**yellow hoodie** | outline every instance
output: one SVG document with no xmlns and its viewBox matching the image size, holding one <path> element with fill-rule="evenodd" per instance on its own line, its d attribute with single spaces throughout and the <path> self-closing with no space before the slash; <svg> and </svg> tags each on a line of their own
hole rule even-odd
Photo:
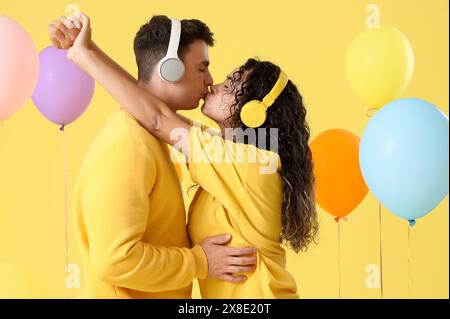
<svg viewBox="0 0 450 319">
<path fill-rule="evenodd" d="M 186 230 L 186 217 L 179 182 L 166 144 L 159 141 L 145 130 L 136 120 L 123 110 L 119 110 L 110 116 L 105 125 L 88 150 L 76 181 L 74 195 L 74 228 L 83 263 L 83 274 L 86 288 L 82 297 L 91 298 L 191 298 L 191 284 L 194 278 L 207 278 L 207 259 L 201 247 L 197 246 L 191 249 Z"/>
<path fill-rule="evenodd" d="M 203 298 L 223 299 L 246 298 L 260 299 L 277 298 L 298 298 L 297 285 L 292 275 L 287 271 L 285 251 L 281 244 L 280 236 L 282 225 L 282 202 L 283 198 L 281 178 L 281 161 L 277 153 L 266 151 L 255 146 L 233 142 L 202 128 L 193 126 L 190 131 L 190 153 L 189 170 L 192 180 L 200 186 L 196 193 L 189 210 L 188 232 L 193 243 L 198 243 L 210 236 L 223 233 L 231 233 L 232 239 L 229 245 L 235 247 L 243 247 L 252 246 L 257 248 L 257 266 L 254 272 L 246 273 L 248 279 L 243 283 L 237 284 L 211 279 L 199 280 L 199 286 Z"/>
</svg>

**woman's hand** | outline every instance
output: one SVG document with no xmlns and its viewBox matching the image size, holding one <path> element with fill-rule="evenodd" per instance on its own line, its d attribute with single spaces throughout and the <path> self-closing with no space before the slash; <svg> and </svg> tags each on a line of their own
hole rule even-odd
<svg viewBox="0 0 450 319">
<path fill-rule="evenodd" d="M 90 24 L 90 20 L 87 16 L 82 13 L 77 13 L 77 14 L 69 16 L 69 21 L 75 26 L 80 29 L 80 31 L 74 42 L 72 46 L 68 51 L 67 56 L 68 59 L 75 62 L 78 55 L 85 53 L 93 48 L 92 33 Z"/>
<path fill-rule="evenodd" d="M 72 47 L 69 51 L 72 49 L 83 50 L 90 50 L 93 48 L 92 33 L 89 16 L 88 18 L 84 13 L 80 13 L 73 15 L 69 16 L 69 20 L 78 28 L 80 28 L 80 31 L 74 42 Z"/>
</svg>

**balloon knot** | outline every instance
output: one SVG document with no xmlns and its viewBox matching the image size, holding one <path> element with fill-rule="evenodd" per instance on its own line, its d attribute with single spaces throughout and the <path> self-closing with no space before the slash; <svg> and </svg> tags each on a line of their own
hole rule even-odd
<svg viewBox="0 0 450 319">
<path fill-rule="evenodd" d="M 414 220 L 408 220 L 409 224 L 410 227 L 414 227 L 416 223 L 416 221 Z"/>
<path fill-rule="evenodd" d="M 339 222 L 341 219 L 347 222 L 347 218 L 344 216 L 342 217 L 336 217 L 334 220 L 337 222 Z"/>
<path fill-rule="evenodd" d="M 60 131 L 64 131 L 65 125 L 64 123 L 60 128 Z"/>
<path fill-rule="evenodd" d="M 379 108 L 374 107 L 369 109 L 366 112 L 366 116 L 370 118 L 373 116 L 378 109 Z"/>
</svg>

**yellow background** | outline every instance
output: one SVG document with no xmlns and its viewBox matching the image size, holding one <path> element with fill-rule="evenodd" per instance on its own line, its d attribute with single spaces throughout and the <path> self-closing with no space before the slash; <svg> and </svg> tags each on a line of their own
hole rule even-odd
<svg viewBox="0 0 450 319">
<path fill-rule="evenodd" d="M 449 60 L 449 4 L 447 0 L 395 0 L 372 1 L 346 0 L 340 1 L 324 0 L 168 1 L 105 1 L 80 1 L 74 1 L 92 18 L 94 40 L 131 73 L 136 74 L 132 45 L 134 36 L 140 26 L 154 14 L 164 14 L 177 18 L 198 18 L 206 22 L 215 34 L 216 46 L 210 50 L 211 68 L 215 81 L 220 82 L 227 73 L 250 57 L 256 56 L 279 63 L 299 87 L 307 106 L 312 138 L 330 128 L 344 128 L 361 136 L 368 119 L 365 107 L 352 92 L 345 77 L 344 65 L 345 53 L 352 39 L 365 28 L 365 6 L 370 3 L 378 4 L 381 11 L 381 24 L 397 27 L 409 38 L 414 50 L 416 62 L 412 80 L 402 97 L 418 97 L 432 102 L 448 114 Z M 16 296 L 23 297 L 65 298 L 74 296 L 76 289 L 65 288 L 65 260 L 63 147 L 60 131 L 40 114 L 30 100 L 17 114 L 5 121 L 0 129 L 0 278 L 8 278 L 10 287 L 0 286 L 0 297 Z M 418 298 L 449 298 L 449 222 L 448 196 L 429 215 L 419 220 L 412 232 L 411 243 L 411 296 Z M 343 298 L 380 298 L 380 289 L 366 288 L 366 265 L 379 264 L 378 200 L 370 193 L 341 226 L 341 286 Z M 301 298 L 338 298 L 337 225 L 331 216 L 319 208 L 320 226 L 319 246 L 312 246 L 307 253 L 288 253 L 288 268 L 296 278 Z M 408 298 L 407 223 L 382 208 L 384 298 Z M 68 202 L 70 208 L 73 183 L 87 147 L 101 127 L 105 119 L 118 105 L 98 85 L 91 106 L 76 122 L 66 127 L 65 135 L 68 154 Z M 51 20 L 60 16 L 71 1 L 49 0 L 0 0 L 0 13 L 13 18 L 24 26 L 31 36 L 39 51 L 49 45 L 47 26 Z M 69 262 L 78 265 L 80 261 L 70 222 L 69 229 Z M 189 113 L 199 118 L 199 110 Z M 200 297 L 195 286 L 194 297 Z"/>
</svg>

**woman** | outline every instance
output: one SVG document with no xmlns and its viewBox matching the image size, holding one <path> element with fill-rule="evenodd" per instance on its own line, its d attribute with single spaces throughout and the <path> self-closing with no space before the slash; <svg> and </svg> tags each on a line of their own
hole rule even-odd
<svg viewBox="0 0 450 319">
<path fill-rule="evenodd" d="M 286 78 L 280 68 L 271 63 L 250 59 L 242 66 L 232 72 L 223 83 L 212 86 L 201 111 L 218 124 L 222 134 L 215 134 L 196 126 L 176 114 L 162 102 L 140 87 L 101 51 L 93 50 L 89 19 L 81 14 L 74 23 L 82 25 L 81 30 L 68 54 L 68 58 L 77 64 L 107 89 L 112 96 L 151 133 L 161 140 L 178 148 L 186 157 L 192 179 L 201 187 L 190 206 L 188 229 L 193 244 L 199 243 L 206 237 L 220 233 L 232 233 L 232 246 L 253 246 L 257 248 L 257 266 L 255 272 L 246 274 L 248 279 L 245 283 L 235 284 L 209 279 L 199 281 L 203 298 L 298 298 L 295 281 L 285 268 L 285 251 L 281 246 L 282 242 L 296 252 L 304 250 L 314 240 L 318 227 L 314 198 L 314 183 L 311 154 L 308 146 L 309 128 L 305 120 L 306 110 L 302 102 L 302 98 L 294 84 Z M 242 110 L 249 100 L 271 100 L 266 119 L 262 118 L 262 125 L 253 123 L 258 113 L 245 114 L 247 110 Z M 259 126 L 258 131 L 247 130 L 249 125 Z"/>
</svg>

